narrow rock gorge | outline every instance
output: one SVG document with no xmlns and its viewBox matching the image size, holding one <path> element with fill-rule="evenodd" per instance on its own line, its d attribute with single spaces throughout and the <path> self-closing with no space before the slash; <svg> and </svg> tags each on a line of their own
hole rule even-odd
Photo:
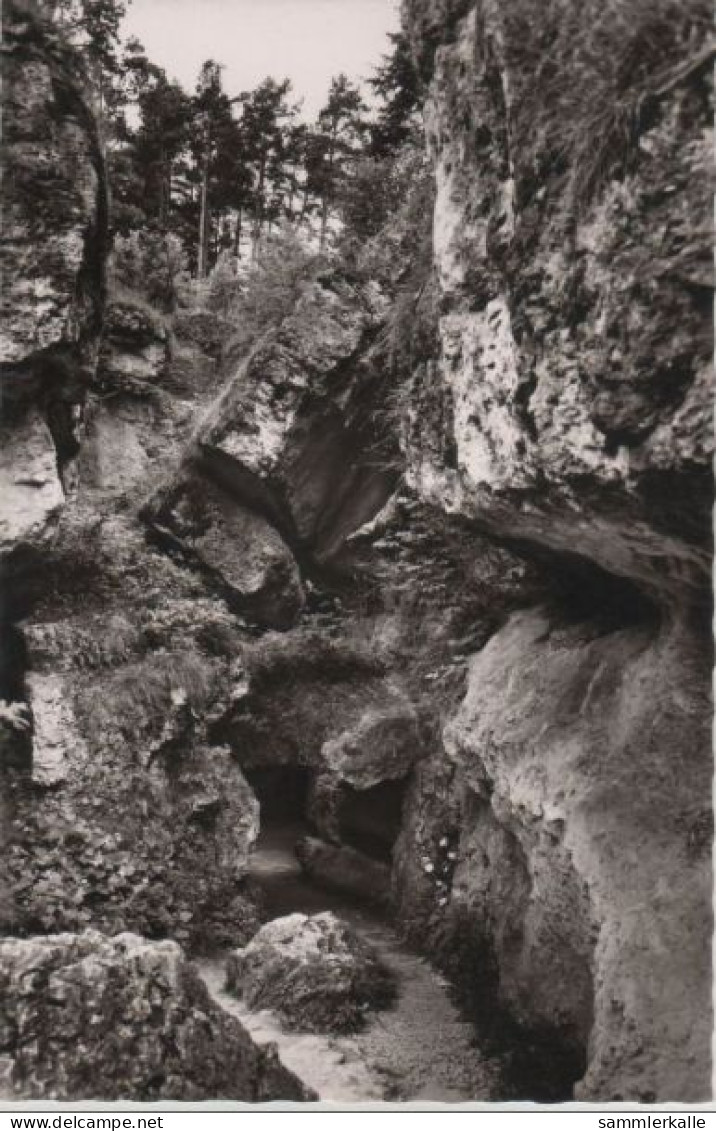
<svg viewBox="0 0 716 1131">
<path fill-rule="evenodd" d="M 697 1102 L 711 1094 L 711 589 L 710 30 L 700 3 L 655 3 L 643 39 L 671 45 L 653 59 L 645 47 L 614 85 L 606 66 L 584 90 L 576 61 L 607 49 L 592 0 L 576 13 L 563 0 L 403 0 L 403 30 L 420 83 L 425 149 L 387 222 L 352 256 L 325 258 L 283 317 L 246 344 L 227 315 L 183 306 L 164 313 L 107 281 L 113 231 L 106 154 L 79 52 L 49 18 L 50 5 L 5 0 L 1 475 L 0 828 L 5 864 L 0 881 L 0 1082 L 8 1099 L 322 1099 L 321 1084 L 269 1044 L 214 971 L 229 954 L 229 989 L 247 978 L 261 1010 L 279 994 L 292 1025 L 345 1010 L 346 1025 L 369 1027 L 373 997 L 388 1016 L 410 981 L 442 995 L 461 1070 L 444 1088 L 447 1099 Z M 353 1098 L 434 1099 L 393 1065 L 392 1083 L 351 1084 Z M 320 927 L 349 987 L 338 1005 L 311 966 Z M 296 854 L 284 891 L 264 868 L 276 843 Z M 645 7 L 636 0 L 609 9 L 618 30 Z M 348 918 L 359 935 L 354 956 L 329 911 Z"/>
</svg>

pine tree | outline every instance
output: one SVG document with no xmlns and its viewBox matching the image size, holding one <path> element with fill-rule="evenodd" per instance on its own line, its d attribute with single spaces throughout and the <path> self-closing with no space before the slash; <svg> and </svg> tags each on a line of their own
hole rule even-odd
<svg viewBox="0 0 716 1131">
<path fill-rule="evenodd" d="M 233 116 L 231 101 L 223 90 L 220 65 L 209 59 L 202 67 L 193 101 L 192 148 L 199 185 L 199 233 L 197 247 L 197 273 L 201 279 L 208 273 L 214 220 L 231 204 L 236 153 L 241 150 L 241 136 L 238 124 Z"/>
<path fill-rule="evenodd" d="M 371 125 L 371 155 L 378 158 L 390 156 L 408 139 L 415 128 L 421 101 L 420 82 L 407 38 L 403 32 L 389 35 L 392 45 L 392 52 L 384 57 L 369 82 L 379 99 L 377 120 Z"/>
<path fill-rule="evenodd" d="M 280 82 L 268 77 L 253 91 L 242 95 L 241 137 L 245 162 L 251 171 L 252 180 L 251 205 L 253 216 L 252 247 L 254 259 L 266 225 L 275 221 L 281 213 L 283 199 L 288 186 L 289 194 L 297 141 L 294 132 L 298 107 L 289 101 L 291 86 L 289 79 Z"/>
<path fill-rule="evenodd" d="M 317 123 L 309 137 L 306 156 L 307 192 L 319 200 L 320 212 L 320 249 L 325 249 L 329 219 L 337 200 L 340 187 L 346 177 L 350 163 L 360 155 L 367 125 L 365 115 L 367 108 L 358 88 L 343 73 L 332 79 L 327 102 L 320 112 Z"/>
</svg>

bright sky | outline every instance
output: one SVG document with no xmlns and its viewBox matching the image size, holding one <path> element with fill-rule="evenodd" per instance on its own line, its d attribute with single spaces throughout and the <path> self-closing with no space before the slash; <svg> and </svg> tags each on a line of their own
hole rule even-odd
<svg viewBox="0 0 716 1131">
<path fill-rule="evenodd" d="M 164 68 L 170 77 L 178 79 L 187 90 L 193 91 L 201 65 L 209 57 L 224 65 L 224 88 L 231 96 L 254 87 L 268 75 L 278 79 L 290 77 L 296 98 L 304 98 L 304 117 L 312 118 L 325 100 L 331 77 L 343 71 L 355 81 L 367 77 L 388 48 L 387 35 L 399 26 L 399 0 L 132 0 L 123 30 L 125 36 L 135 35 L 142 41 L 151 60 Z"/>
</svg>

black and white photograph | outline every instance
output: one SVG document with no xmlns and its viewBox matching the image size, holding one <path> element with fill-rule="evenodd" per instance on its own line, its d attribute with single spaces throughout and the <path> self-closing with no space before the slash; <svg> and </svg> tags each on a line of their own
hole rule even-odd
<svg viewBox="0 0 716 1131">
<path fill-rule="evenodd" d="M 0 273 L 0 1116 L 38 1110 L 257 1111 L 365 1110 L 548 1110 L 713 1112 L 712 874 L 713 136 L 714 19 L 706 0 L 2 0 L 2 228 Z"/>
</svg>

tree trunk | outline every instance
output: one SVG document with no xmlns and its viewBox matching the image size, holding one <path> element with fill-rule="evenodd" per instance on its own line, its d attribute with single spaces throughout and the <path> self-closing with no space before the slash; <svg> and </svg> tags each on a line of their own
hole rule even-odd
<svg viewBox="0 0 716 1131">
<path fill-rule="evenodd" d="M 237 260 L 241 258 L 242 219 L 243 220 L 242 210 L 241 207 L 238 211 L 234 239 L 234 254 Z"/>
<path fill-rule="evenodd" d="M 198 279 L 206 278 L 208 266 L 209 228 L 208 185 L 209 160 L 207 151 L 204 159 L 202 173 L 200 204 L 199 239 L 198 247 L 197 268 Z"/>
<path fill-rule="evenodd" d="M 335 128 L 331 136 L 331 142 L 328 154 L 328 169 L 329 173 L 325 187 L 321 207 L 321 223 L 319 243 L 319 249 L 321 253 L 325 250 L 327 235 L 330 204 L 334 189 L 333 182 L 336 143 L 335 145 Z"/>
<path fill-rule="evenodd" d="M 257 214 L 253 232 L 252 243 L 252 260 L 256 261 L 260 241 L 263 230 L 264 220 L 264 201 L 266 166 L 266 158 L 264 154 L 261 160 L 259 171 Z"/>
</svg>

